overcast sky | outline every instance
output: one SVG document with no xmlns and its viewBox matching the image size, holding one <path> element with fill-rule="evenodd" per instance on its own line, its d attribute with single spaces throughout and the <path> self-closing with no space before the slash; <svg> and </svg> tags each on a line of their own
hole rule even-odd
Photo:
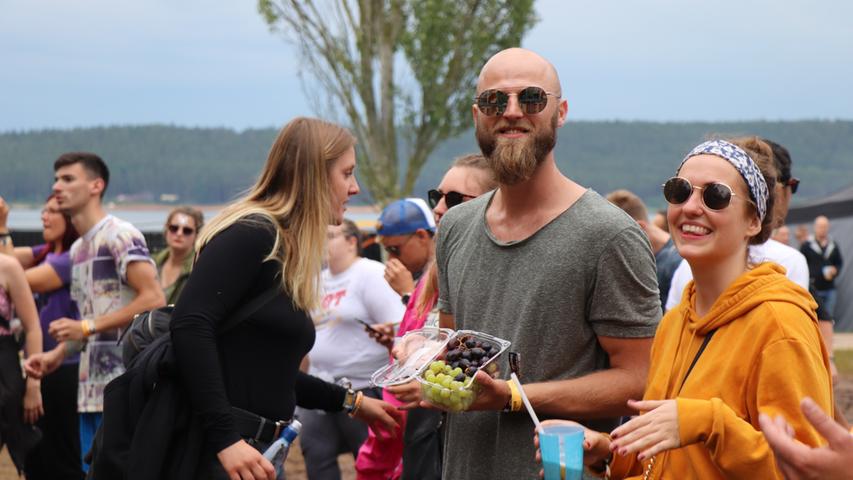
<svg viewBox="0 0 853 480">
<path fill-rule="evenodd" d="M 193 126 L 260 127 L 280 126 L 295 115 L 316 114 L 304 97 L 298 74 L 300 67 L 293 48 L 268 30 L 251 0 L 0 0 L 0 131 L 159 123 Z M 541 53 L 558 67 L 572 120 L 656 120 L 853 119 L 853 1 L 839 0 L 809 2 L 788 0 L 654 0 L 609 2 L 538 0 L 536 6 L 540 20 L 522 44 Z"/>
</svg>

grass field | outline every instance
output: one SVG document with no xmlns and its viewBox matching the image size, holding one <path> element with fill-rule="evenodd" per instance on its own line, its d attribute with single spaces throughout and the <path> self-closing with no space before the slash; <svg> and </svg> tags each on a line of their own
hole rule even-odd
<svg viewBox="0 0 853 480">
<path fill-rule="evenodd" d="M 836 350 L 834 354 L 836 366 L 840 374 L 848 375 L 853 376 L 853 350 Z"/>
</svg>

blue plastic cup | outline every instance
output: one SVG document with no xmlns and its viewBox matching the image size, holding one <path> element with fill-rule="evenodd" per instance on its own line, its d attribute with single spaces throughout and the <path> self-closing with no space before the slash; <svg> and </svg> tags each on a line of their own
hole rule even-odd
<svg viewBox="0 0 853 480">
<path fill-rule="evenodd" d="M 543 432 L 539 434 L 540 448 L 544 470 L 545 480 L 581 480 L 583 473 L 583 449 L 584 429 L 578 426 L 560 425 L 543 426 Z"/>
</svg>

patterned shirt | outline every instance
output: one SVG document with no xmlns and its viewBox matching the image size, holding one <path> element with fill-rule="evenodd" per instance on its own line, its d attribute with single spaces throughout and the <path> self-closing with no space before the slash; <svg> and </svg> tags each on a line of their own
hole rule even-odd
<svg viewBox="0 0 853 480">
<path fill-rule="evenodd" d="M 71 294 L 79 308 L 80 318 L 93 319 L 120 309 L 132 301 L 137 294 L 127 283 L 127 266 L 134 261 L 150 262 L 153 266 L 143 235 L 132 225 L 108 214 L 71 246 L 72 273 Z M 116 344 L 121 332 L 119 328 L 100 332 L 89 337 L 86 348 L 80 355 L 78 406 L 78 412 L 103 412 L 103 390 L 106 384 L 124 372 L 120 347 Z"/>
</svg>

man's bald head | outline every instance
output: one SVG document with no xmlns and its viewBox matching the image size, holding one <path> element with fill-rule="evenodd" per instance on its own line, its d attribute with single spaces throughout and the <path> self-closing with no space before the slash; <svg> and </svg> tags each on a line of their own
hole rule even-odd
<svg viewBox="0 0 853 480">
<path fill-rule="evenodd" d="M 478 92 L 488 88 L 496 88 L 514 86 L 525 86 L 534 85 L 539 86 L 552 93 L 561 94 L 561 88 L 558 74 L 554 66 L 539 54 L 523 48 L 511 48 L 500 51 L 490 58 L 481 70 L 477 87 Z"/>
</svg>

